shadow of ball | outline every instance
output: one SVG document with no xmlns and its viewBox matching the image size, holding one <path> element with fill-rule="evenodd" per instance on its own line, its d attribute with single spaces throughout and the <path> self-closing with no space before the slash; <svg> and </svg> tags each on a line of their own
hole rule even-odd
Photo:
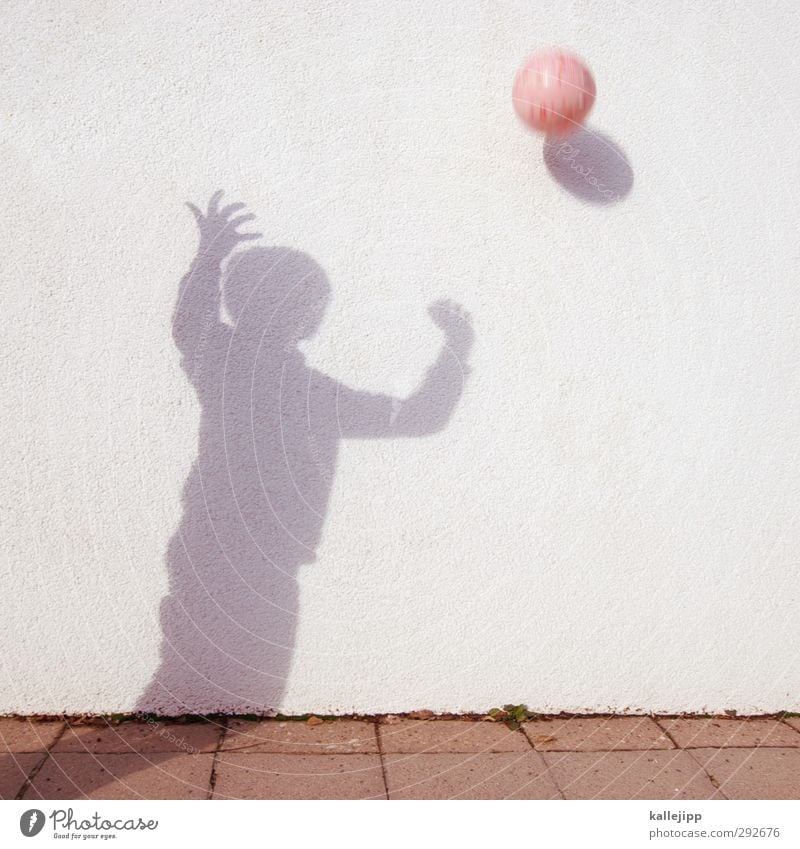
<svg viewBox="0 0 800 849">
<path fill-rule="evenodd" d="M 625 153 L 612 139 L 602 133 L 584 128 L 567 138 L 549 137 L 545 139 L 543 151 L 544 162 L 553 178 L 568 192 L 585 203 L 600 206 L 612 205 L 619 202 L 629 194 L 634 182 L 633 170 Z"/>
</svg>

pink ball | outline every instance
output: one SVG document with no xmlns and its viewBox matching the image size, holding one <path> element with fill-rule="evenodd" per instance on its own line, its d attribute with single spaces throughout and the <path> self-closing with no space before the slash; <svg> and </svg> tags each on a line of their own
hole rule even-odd
<svg viewBox="0 0 800 849">
<path fill-rule="evenodd" d="M 518 71 L 514 81 L 512 94 L 514 107 L 520 119 L 537 132 L 557 136 L 566 136 L 578 130 L 594 104 L 596 89 L 594 78 L 585 63 L 576 55 L 561 49 L 553 49 L 534 54 Z"/>
</svg>

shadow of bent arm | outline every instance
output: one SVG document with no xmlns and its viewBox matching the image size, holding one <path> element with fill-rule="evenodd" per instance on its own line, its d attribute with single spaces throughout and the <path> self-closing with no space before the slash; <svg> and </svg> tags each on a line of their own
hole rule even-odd
<svg viewBox="0 0 800 849">
<path fill-rule="evenodd" d="M 443 350 L 416 392 L 404 399 L 381 394 L 374 394 L 355 390 L 340 384 L 336 385 L 335 414 L 340 436 L 349 439 L 370 439 L 425 436 L 435 434 L 445 428 L 462 394 L 466 370 L 457 359 Z"/>
</svg>

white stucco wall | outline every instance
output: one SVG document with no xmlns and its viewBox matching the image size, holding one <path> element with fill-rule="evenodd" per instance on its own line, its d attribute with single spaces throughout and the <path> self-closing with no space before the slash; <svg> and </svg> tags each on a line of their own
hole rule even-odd
<svg viewBox="0 0 800 849">
<path fill-rule="evenodd" d="M 425 310 L 436 299 L 452 299 L 470 312 L 475 338 L 463 391 L 444 427 L 427 436 L 342 441 L 313 561 L 286 575 L 292 639 L 264 651 L 284 653 L 263 693 L 216 658 L 204 672 L 228 689 L 192 689 L 190 710 L 360 712 L 484 709 L 512 701 L 543 711 L 768 711 L 800 708 L 798 581 L 800 577 L 800 278 L 798 132 L 800 15 L 789 3 L 574 2 L 224 2 L 6 2 L 0 12 L 3 291 L 6 326 L 2 347 L 0 712 L 172 711 L 171 697 L 152 688 L 163 658 L 164 605 L 170 586 L 169 540 L 186 524 L 184 487 L 197 454 L 202 405 L 181 364 L 171 325 L 179 284 L 197 250 L 196 226 L 183 202 L 205 203 L 217 187 L 256 214 L 261 245 L 290 247 L 313 257 L 330 280 L 331 299 L 317 335 L 301 344 L 309 364 L 331 378 L 368 392 L 409 396 L 436 357 L 444 338 Z M 542 44 L 567 44 L 589 60 L 599 87 L 589 135 L 572 141 L 577 154 L 560 158 L 518 125 L 509 99 L 516 64 Z M 570 166 L 581 159 L 597 162 L 620 201 L 607 204 Z M 221 572 L 207 605 L 249 605 L 243 586 Z M 259 655 L 234 623 L 212 638 L 250 663 Z"/>
</svg>

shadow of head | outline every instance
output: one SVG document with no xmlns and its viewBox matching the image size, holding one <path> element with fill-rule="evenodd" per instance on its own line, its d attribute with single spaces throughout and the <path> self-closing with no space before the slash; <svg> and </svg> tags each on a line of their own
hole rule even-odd
<svg viewBox="0 0 800 849">
<path fill-rule="evenodd" d="M 543 157 L 550 174 L 565 190 L 585 203 L 600 206 L 612 205 L 619 202 L 629 194 L 634 182 L 633 170 L 625 153 L 614 141 L 604 134 L 584 127 L 574 134 L 566 138 L 549 137 L 544 141 Z"/>
<path fill-rule="evenodd" d="M 321 322 L 330 297 L 330 285 L 323 269 L 307 254 L 286 247 L 255 247 L 237 254 L 230 261 L 222 286 L 225 309 L 238 328 L 257 326 L 263 333 L 264 343 L 287 346 L 314 335 Z"/>
</svg>

